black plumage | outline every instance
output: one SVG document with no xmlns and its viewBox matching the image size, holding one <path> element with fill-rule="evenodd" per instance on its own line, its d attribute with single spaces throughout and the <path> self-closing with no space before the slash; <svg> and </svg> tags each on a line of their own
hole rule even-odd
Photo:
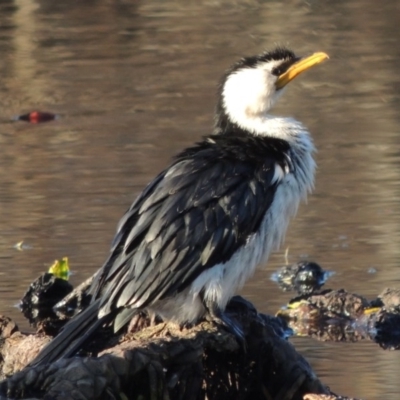
<svg viewBox="0 0 400 400">
<path fill-rule="evenodd" d="M 273 199 L 276 182 L 272 183 L 277 163 L 285 172 L 291 169 L 288 143 L 279 139 L 239 135 L 219 136 L 213 135 L 178 155 L 174 163 L 157 177 L 134 203 L 120 222 L 113 244 L 113 249 L 110 257 L 111 263 L 106 264 L 93 287 L 94 298 L 102 295 L 101 306 L 106 314 L 121 305 L 142 308 L 152 303 L 181 291 L 203 271 L 217 264 L 227 261 L 245 242 L 252 233 L 256 232 Z"/>
</svg>

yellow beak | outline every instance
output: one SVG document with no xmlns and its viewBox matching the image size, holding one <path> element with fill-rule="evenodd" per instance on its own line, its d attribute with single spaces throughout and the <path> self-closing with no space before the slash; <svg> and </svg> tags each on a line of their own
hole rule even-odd
<svg viewBox="0 0 400 400">
<path fill-rule="evenodd" d="M 278 77 L 276 84 L 276 89 L 281 89 L 285 86 L 292 80 L 300 74 L 305 71 L 316 65 L 329 58 L 328 54 L 321 52 L 317 52 L 305 58 L 303 58 L 294 64 L 285 72 Z"/>
</svg>

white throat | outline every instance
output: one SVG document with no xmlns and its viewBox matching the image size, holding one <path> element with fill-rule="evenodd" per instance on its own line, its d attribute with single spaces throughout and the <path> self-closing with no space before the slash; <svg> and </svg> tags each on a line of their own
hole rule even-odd
<svg viewBox="0 0 400 400">
<path fill-rule="evenodd" d="M 272 74 L 271 71 L 275 64 L 270 61 L 266 66 L 260 65 L 260 68 L 245 68 L 231 74 L 224 83 L 222 94 L 222 99 L 223 107 L 229 119 L 241 128 L 255 135 L 276 137 L 282 139 L 292 142 L 297 133 L 304 132 L 304 127 L 294 119 L 277 117 L 267 114 L 282 94 L 283 90 L 277 90 L 275 85 L 277 77 Z"/>
<path fill-rule="evenodd" d="M 222 103 L 224 110 L 231 122 L 253 135 L 278 138 L 286 141 L 301 152 L 312 153 L 314 150 L 312 140 L 306 128 L 299 122 L 293 118 L 277 117 L 269 114 L 269 111 L 282 94 L 283 90 L 277 90 L 275 85 L 277 77 L 270 72 L 275 65 L 272 61 L 267 64 L 258 68 L 245 68 L 233 73 L 226 78 L 222 92 Z"/>
</svg>

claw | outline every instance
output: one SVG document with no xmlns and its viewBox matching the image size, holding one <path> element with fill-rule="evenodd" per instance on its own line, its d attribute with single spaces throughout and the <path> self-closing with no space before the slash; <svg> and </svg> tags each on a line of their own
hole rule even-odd
<svg viewBox="0 0 400 400">
<path fill-rule="evenodd" d="M 205 301 L 204 304 L 209 314 L 210 319 L 215 323 L 223 327 L 235 336 L 241 347 L 246 351 L 246 340 L 245 335 L 242 328 L 238 322 L 234 321 L 224 312 L 218 307 L 216 303 L 210 302 Z"/>
</svg>

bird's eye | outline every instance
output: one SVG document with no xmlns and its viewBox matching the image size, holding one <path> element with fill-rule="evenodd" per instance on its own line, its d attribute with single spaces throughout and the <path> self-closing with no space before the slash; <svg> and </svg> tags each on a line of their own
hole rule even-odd
<svg viewBox="0 0 400 400">
<path fill-rule="evenodd" d="M 281 66 L 276 67 L 272 70 L 272 74 L 278 76 L 279 76 L 283 73 L 284 73 L 287 68 L 286 67 L 285 69 L 283 65 L 279 65 Z"/>
<path fill-rule="evenodd" d="M 299 58 L 296 57 L 296 58 L 285 60 L 287 61 L 284 61 L 279 65 L 272 69 L 272 74 L 276 76 L 279 76 L 286 72 L 290 67 L 298 61 L 301 59 Z"/>
</svg>

